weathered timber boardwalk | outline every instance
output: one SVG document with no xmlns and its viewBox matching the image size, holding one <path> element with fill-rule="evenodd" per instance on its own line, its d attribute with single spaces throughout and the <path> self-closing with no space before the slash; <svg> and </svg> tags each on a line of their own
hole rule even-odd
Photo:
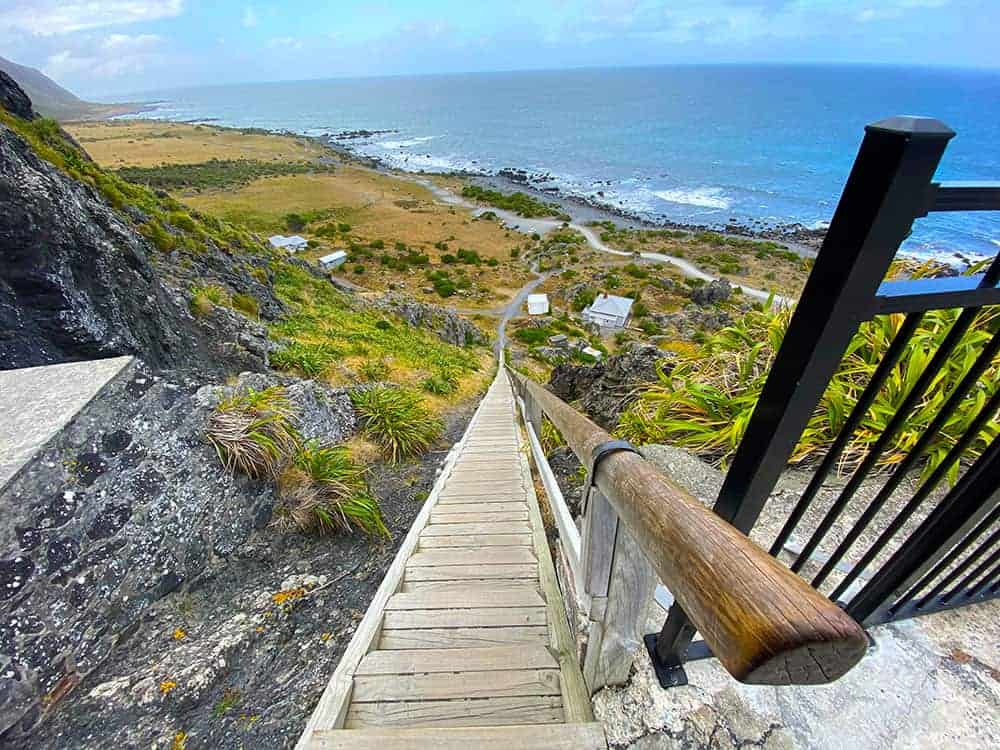
<svg viewBox="0 0 1000 750">
<path fill-rule="evenodd" d="M 594 722 L 548 548 L 521 436 L 510 382 L 502 369 L 477 411 L 464 437 L 453 449 L 433 491 L 408 534 L 299 741 L 298 748 L 391 750 L 432 745 L 437 748 L 606 748 L 602 727 Z"/>
</svg>

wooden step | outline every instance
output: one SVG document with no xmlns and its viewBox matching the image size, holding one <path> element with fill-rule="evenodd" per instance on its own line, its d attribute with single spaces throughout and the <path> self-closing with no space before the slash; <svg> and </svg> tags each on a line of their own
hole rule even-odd
<svg viewBox="0 0 1000 750">
<path fill-rule="evenodd" d="M 492 565 L 451 565 L 439 567 L 406 567 L 404 582 L 475 579 L 525 579 L 538 580 L 538 564 L 530 563 L 528 564 Z"/>
<path fill-rule="evenodd" d="M 534 586 L 526 585 L 517 589 L 502 591 L 485 591 L 468 588 L 455 587 L 440 591 L 429 591 L 413 593 L 398 593 L 390 597 L 385 607 L 385 611 L 414 610 L 442 610 L 480 608 L 539 607 L 546 604 Z"/>
<path fill-rule="evenodd" d="M 507 547 L 532 546 L 532 540 L 529 534 L 500 534 L 494 535 L 435 536 L 421 537 L 418 547 L 422 550 L 449 548 L 471 548 L 476 549 L 484 547 Z"/>
<path fill-rule="evenodd" d="M 354 676 L 371 675 L 394 675 L 451 672 L 468 672 L 535 669 L 558 669 L 559 665 L 547 648 L 539 644 L 517 644 L 519 645 L 480 648 L 393 650 L 369 652 L 361 661 Z"/>
<path fill-rule="evenodd" d="M 431 516 L 431 524 L 468 523 L 489 523 L 513 521 L 519 521 L 528 522 L 528 512 L 526 506 L 521 509 L 513 510 L 498 510 L 494 511 L 488 507 L 480 507 L 478 511 L 466 512 L 453 512 L 446 510 L 433 510 Z M 503 503 L 502 505 L 509 505 L 509 503 Z"/>
<path fill-rule="evenodd" d="M 558 724 L 566 721 L 559 696 L 524 696 L 516 697 L 430 701 L 411 701 L 351 704 L 348 710 L 345 723 L 347 729 L 374 727 L 409 726 L 451 727 L 466 726 L 481 727 L 532 724 Z"/>
<path fill-rule="evenodd" d="M 402 610 L 385 612 L 383 624 L 384 629 L 424 629 L 474 627 L 543 626 L 547 625 L 547 611 L 545 607 L 513 607 L 511 608 L 474 608 L 458 610 Z"/>
<path fill-rule="evenodd" d="M 509 697 L 540 695 L 560 696 L 559 669 L 530 669 L 526 670 L 503 670 L 476 672 L 469 671 L 406 675 L 383 675 L 357 676 L 354 681 L 352 703 L 395 701 L 415 701 L 472 698 Z"/>
<path fill-rule="evenodd" d="M 399 593 L 411 593 L 425 591 L 443 591 L 458 590 L 469 591 L 473 590 L 480 591 L 523 590 L 527 586 L 538 589 L 538 580 L 522 579 L 473 579 L 451 580 L 421 581 L 412 581 L 404 580 L 403 587 Z"/>
<path fill-rule="evenodd" d="M 473 648 L 506 645 L 523 642 L 548 644 L 548 630 L 546 626 L 515 627 L 449 628 L 406 629 L 382 629 L 378 650 L 408 650 L 430 648 Z"/>
<path fill-rule="evenodd" d="M 422 533 L 421 537 L 434 536 L 488 535 L 505 534 L 520 534 L 529 535 L 531 531 L 528 521 L 509 521 L 505 522 L 495 522 L 443 524 L 433 523 L 427 526 Z"/>
<path fill-rule="evenodd" d="M 315 732 L 309 745 L 309 750 L 409 750 L 429 746 L 437 750 L 534 750 L 606 750 L 607 746 L 601 725 L 597 723 L 559 725 L 456 728 L 413 728 L 354 730 L 328 730 Z"/>
<path fill-rule="evenodd" d="M 496 547 L 477 550 L 457 549 L 450 549 L 419 551 L 413 554 L 406 565 L 411 568 L 431 566 L 478 565 L 538 564 L 533 552 L 530 548 L 512 547 Z"/>
</svg>

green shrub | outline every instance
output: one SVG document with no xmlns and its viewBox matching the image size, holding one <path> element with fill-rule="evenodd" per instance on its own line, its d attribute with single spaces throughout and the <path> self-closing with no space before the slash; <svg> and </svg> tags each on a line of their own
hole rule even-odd
<svg viewBox="0 0 1000 750">
<path fill-rule="evenodd" d="M 641 267 L 634 263 L 629 263 L 624 266 L 623 270 L 629 275 L 635 278 L 643 279 L 649 277 L 649 271 Z"/>
<path fill-rule="evenodd" d="M 389 375 L 390 369 L 388 362 L 382 359 L 370 359 L 362 362 L 358 369 L 358 374 L 365 380 L 370 382 L 384 380 Z"/>
<path fill-rule="evenodd" d="M 259 317 L 259 303 L 257 299 L 252 296 L 247 294 L 237 293 L 232 296 L 232 307 L 246 316 L 255 319 Z"/>
<path fill-rule="evenodd" d="M 443 429 L 441 421 L 428 411 L 417 394 L 404 389 L 383 387 L 378 387 L 351 393 L 352 402 L 359 413 L 364 434 L 379 446 L 384 455 L 393 462 L 414 456 L 425 451 L 440 435 Z"/>
<path fill-rule="evenodd" d="M 592 304 L 595 300 L 598 294 L 597 290 L 591 287 L 585 287 L 577 292 L 573 299 L 572 304 L 574 311 L 580 311 Z"/>
<path fill-rule="evenodd" d="M 275 513 L 277 522 L 306 532 L 329 533 L 339 530 L 349 530 L 353 527 L 373 536 L 390 536 L 377 501 L 369 493 L 363 469 L 353 462 L 346 448 L 323 445 L 317 441 L 309 441 L 301 446 L 295 454 L 291 463 L 280 475 L 278 485 L 281 502 Z"/>
<path fill-rule="evenodd" d="M 342 352 L 338 349 L 327 344 L 310 344 L 295 342 L 280 350 L 272 353 L 269 358 L 271 366 L 276 369 L 301 373 L 308 377 L 316 377 L 322 375 L 332 363 L 342 357 Z"/>
<path fill-rule="evenodd" d="M 517 340 L 529 345 L 535 345 L 545 342 L 551 333 L 547 328 L 525 327 L 517 330 L 513 335 Z"/>
<path fill-rule="evenodd" d="M 559 213 L 559 206 L 552 204 L 547 204 L 519 191 L 508 194 L 470 184 L 463 189 L 462 196 L 466 198 L 479 201 L 502 209 L 511 211 L 526 218 L 537 218 L 555 215 Z"/>
<path fill-rule="evenodd" d="M 386 331 L 392 329 L 392 324 L 387 320 L 381 319 L 383 320 L 378 320 L 375 324 L 376 328 L 382 331 Z"/>
<path fill-rule="evenodd" d="M 732 326 L 706 338 L 696 351 L 680 357 L 673 372 L 661 374 L 659 382 L 645 391 L 621 419 L 620 430 L 625 437 L 640 442 L 667 442 L 686 447 L 724 465 L 738 447 L 787 329 L 791 314 L 790 310 L 769 308 L 750 312 Z M 803 433 L 791 458 L 792 463 L 804 462 L 823 454 L 838 434 L 902 324 L 902 315 L 879 316 L 861 326 Z M 856 465 L 882 433 L 956 319 L 955 309 L 928 312 L 844 451 L 839 466 L 846 470 Z M 923 434 L 986 341 L 1000 331 L 1000 309 L 986 308 L 978 317 L 879 460 L 879 465 L 890 466 L 900 461 Z M 989 398 L 1000 388 L 1000 358 L 984 373 L 959 410 L 933 438 L 925 455 L 925 476 L 937 467 Z M 967 455 L 978 456 L 1000 433 L 1000 421 L 989 422 L 970 446 Z M 959 467 L 949 469 L 953 481 Z"/>
<path fill-rule="evenodd" d="M 354 266 L 353 270 L 354 274 L 359 275 L 363 275 L 365 272 L 365 267 L 360 264 Z"/>
<path fill-rule="evenodd" d="M 422 389 L 434 395 L 449 395 L 455 392 L 458 386 L 457 378 L 447 373 L 442 373 L 429 376 L 422 381 Z"/>
</svg>

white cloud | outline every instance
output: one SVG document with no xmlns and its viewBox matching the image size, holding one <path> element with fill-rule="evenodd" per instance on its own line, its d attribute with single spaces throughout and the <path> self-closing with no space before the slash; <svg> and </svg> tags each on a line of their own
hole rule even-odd
<svg viewBox="0 0 1000 750">
<path fill-rule="evenodd" d="M 46 74 L 57 80 L 62 77 L 82 73 L 92 78 L 117 78 L 127 74 L 140 73 L 152 64 L 161 60 L 160 46 L 162 39 L 158 35 L 146 34 L 133 36 L 122 34 L 112 34 L 102 38 L 84 40 L 74 48 L 63 49 L 47 57 L 43 69 Z"/>
<path fill-rule="evenodd" d="M 259 21 L 255 11 L 252 7 L 246 7 L 243 14 L 242 21 L 242 25 L 247 28 L 252 28 L 257 26 Z"/>
<path fill-rule="evenodd" d="M 10 29 L 45 36 L 50 36 L 97 28 L 152 21 L 178 16 L 183 12 L 184 0 L 105 0 L 101 2 L 89 2 L 85 0 L 71 0 L 64 2 L 57 0 L 14 0 L 13 6 L 0 10 L 0 29 Z"/>
</svg>

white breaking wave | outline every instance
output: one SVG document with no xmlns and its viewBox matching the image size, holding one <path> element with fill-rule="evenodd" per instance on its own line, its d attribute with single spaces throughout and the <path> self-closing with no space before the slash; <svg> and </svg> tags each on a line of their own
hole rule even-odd
<svg viewBox="0 0 1000 750">
<path fill-rule="evenodd" d="M 682 189 L 655 191 L 655 195 L 663 201 L 716 209 L 728 209 L 732 203 L 721 188 L 713 187 L 702 187 L 691 189 Z"/>
<path fill-rule="evenodd" d="M 422 137 L 416 137 L 408 139 L 384 141 L 378 143 L 379 146 L 386 149 L 395 150 L 406 148 L 418 145 L 437 138 L 441 136 L 426 136 Z"/>
</svg>

